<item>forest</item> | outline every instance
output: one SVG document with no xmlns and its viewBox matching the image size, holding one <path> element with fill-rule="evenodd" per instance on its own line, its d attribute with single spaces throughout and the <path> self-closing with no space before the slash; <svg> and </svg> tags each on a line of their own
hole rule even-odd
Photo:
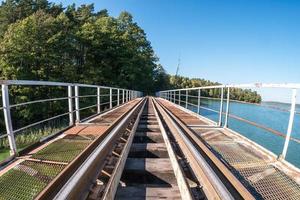
<svg viewBox="0 0 300 200">
<path fill-rule="evenodd" d="M 76 6 L 75 4 L 64 7 L 60 4 L 55 4 L 45 0 L 8 0 L 2 2 L 0 8 L 0 80 L 28 80 L 51 81 L 92 84 L 125 88 L 142 91 L 146 95 L 154 95 L 155 91 L 177 88 L 194 87 L 221 84 L 202 79 L 191 79 L 186 77 L 170 75 L 159 62 L 159 58 L 155 53 L 145 32 L 134 20 L 132 15 L 127 12 L 122 12 L 116 17 L 110 16 L 106 9 L 95 11 L 93 4 Z M 32 123 L 58 115 L 67 111 L 67 102 L 55 101 L 18 107 L 11 109 L 14 130 Z M 55 120 L 50 121 L 20 132 L 15 137 L 19 151 L 42 138 L 68 126 L 68 116 L 64 116 Z M 65 96 L 67 92 L 61 88 L 28 87 L 10 86 L 10 104 L 16 104 L 41 99 Z M 259 103 L 261 99 L 260 95 L 250 90 L 242 90 L 238 89 L 231 92 L 231 99 L 255 103 Z M 0 161 L 9 155 L 9 146 L 7 138 L 1 138 L 0 143 Z M 5 134 L 3 112 L 0 112 L 0 135 Z M 211 91 L 202 94 L 211 97 L 219 97 L 220 93 Z M 96 111 L 94 107 L 80 114 L 89 116 Z M 91 105 L 96 103 L 85 99 L 80 105 Z M 80 93 L 91 94 L 90 91 L 81 91 Z M 0 107 L 2 107 L 2 101 L 0 101 Z"/>
<path fill-rule="evenodd" d="M 192 79 L 169 75 L 159 63 L 159 59 L 156 55 L 145 32 L 134 20 L 132 15 L 127 12 L 120 13 L 118 17 L 111 17 L 106 9 L 95 11 L 93 4 L 77 6 L 73 4 L 66 7 L 43 0 L 6 0 L 0 7 L 0 79 L 39 80 L 85 83 L 121 87 L 142 91 L 146 94 L 152 94 L 156 91 L 167 89 L 217 84 L 203 79 Z M 238 100 L 259 103 L 261 99 L 257 93 L 250 91 L 239 90 L 234 92 L 233 98 Z"/>
</svg>

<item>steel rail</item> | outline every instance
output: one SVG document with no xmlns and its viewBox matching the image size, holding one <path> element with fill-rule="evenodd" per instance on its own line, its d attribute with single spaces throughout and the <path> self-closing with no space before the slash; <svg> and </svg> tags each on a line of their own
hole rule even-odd
<svg viewBox="0 0 300 200">
<path fill-rule="evenodd" d="M 122 115 L 118 119 L 103 135 L 105 135 L 96 139 L 96 140 L 70 164 L 63 171 L 53 182 L 49 185 L 47 187 L 38 197 L 37 199 L 59 199 L 63 200 L 68 199 L 79 199 L 85 196 L 88 191 L 90 183 L 94 180 L 97 173 L 95 169 L 99 168 L 100 161 L 105 159 L 108 152 L 111 151 L 111 148 L 107 148 L 115 141 L 114 139 L 130 119 L 130 118 L 134 116 L 134 113 L 138 111 L 144 101 L 145 100 L 141 100 L 127 112 Z M 84 154 L 86 154 L 85 158 L 80 158 Z M 102 140 L 99 142 L 99 138 Z M 79 160 L 82 162 L 79 164 Z M 90 148 L 92 146 L 95 148 Z"/>
<path fill-rule="evenodd" d="M 170 141 L 166 131 L 164 127 L 163 122 L 160 116 L 161 114 L 163 117 L 163 113 L 159 113 L 157 106 L 153 98 L 150 98 L 152 106 L 153 104 L 154 113 L 156 117 L 165 143 L 174 172 L 175 176 L 177 180 L 178 185 L 182 199 L 187 200 L 192 200 L 193 198 L 192 193 L 185 176 L 184 175 L 183 170 L 179 163 L 177 159 L 177 156 Z M 170 126 L 169 129 L 171 130 Z"/>
<path fill-rule="evenodd" d="M 114 122 L 104 133 L 100 135 L 90 144 L 66 167 L 60 172 L 58 176 L 57 176 L 44 188 L 42 192 L 40 192 L 36 198 L 41 200 L 48 199 L 52 199 L 55 197 L 65 184 L 74 174 L 81 165 L 85 163 L 86 160 L 97 147 L 102 144 L 103 140 L 104 139 L 109 135 L 112 130 L 114 130 L 117 125 L 120 125 L 120 123 L 132 110 L 136 109 L 139 104 L 140 106 L 141 100 L 138 104 L 138 102 L 126 112 L 117 118 Z M 78 197 L 79 193 L 76 192 L 77 197 Z"/>
<path fill-rule="evenodd" d="M 181 133 L 182 138 L 189 144 L 188 146 L 193 153 L 193 155 L 197 157 L 198 163 L 206 173 L 204 174 L 208 175 L 209 179 L 213 184 L 222 199 L 226 199 L 239 198 L 239 196 L 244 199 L 256 199 L 252 195 L 243 185 L 232 173 L 225 165 L 222 161 L 217 158 L 213 153 L 201 140 L 195 133 L 186 126 L 182 120 L 178 118 L 165 106 L 160 102 L 156 101 L 158 104 L 168 115 L 172 120 L 171 120 L 179 133 Z M 233 190 L 229 191 L 228 190 L 212 168 L 211 167 L 218 170 L 223 177 L 220 178 L 225 179 Z M 207 163 L 205 158 L 202 156 L 201 152 L 203 152 L 205 157 L 207 157 L 211 162 L 212 166 Z"/>
<path fill-rule="evenodd" d="M 130 132 L 129 136 L 120 156 L 120 158 L 117 163 L 111 175 L 111 177 L 105 188 L 103 196 L 100 198 L 104 200 L 110 199 L 114 199 L 119 183 L 120 180 L 125 166 L 126 160 L 128 156 L 133 140 L 134 136 L 136 131 L 143 111 L 146 103 L 146 101 L 145 100 L 136 118 L 136 120 Z"/>
<path fill-rule="evenodd" d="M 169 127 L 173 127 L 172 133 L 177 140 L 189 161 L 193 170 L 199 181 L 204 187 L 204 191 L 208 199 L 221 199 L 232 200 L 233 198 L 232 196 L 225 186 L 219 178 L 214 171 L 208 164 L 204 158 L 197 150 L 186 135 L 176 123 L 166 108 L 157 101 L 156 102 L 159 111 L 163 114 L 165 120 Z"/>
</svg>

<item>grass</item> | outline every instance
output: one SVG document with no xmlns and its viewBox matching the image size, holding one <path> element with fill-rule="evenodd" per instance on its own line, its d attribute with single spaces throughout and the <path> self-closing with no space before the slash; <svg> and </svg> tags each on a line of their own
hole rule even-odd
<svg viewBox="0 0 300 200">
<path fill-rule="evenodd" d="M 6 159 L 10 156 L 10 149 L 8 148 L 3 148 L 1 149 L 0 150 L 0 162 Z"/>
<path fill-rule="evenodd" d="M 62 124 L 57 125 L 40 127 L 41 128 L 33 128 L 26 130 L 23 131 L 16 135 L 15 134 L 15 139 L 18 152 L 29 146 L 39 141 L 43 138 L 59 131 L 66 127 L 66 125 L 61 123 Z M 6 159 L 10 156 L 10 149 L 9 142 L 7 137 L 0 139 L 0 162 Z"/>
</svg>

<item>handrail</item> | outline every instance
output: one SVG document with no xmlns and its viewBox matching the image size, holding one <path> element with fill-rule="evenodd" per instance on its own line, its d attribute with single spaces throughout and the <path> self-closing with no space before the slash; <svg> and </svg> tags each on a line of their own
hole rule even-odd
<svg viewBox="0 0 300 200">
<path fill-rule="evenodd" d="M 142 96 L 141 92 L 133 90 L 129 90 L 124 88 L 110 87 L 104 86 L 74 83 L 55 82 L 47 81 L 18 80 L 17 80 L 0 80 L 2 96 L 2 104 L 0 110 L 3 110 L 5 123 L 6 133 L 3 137 L 7 137 L 9 141 L 9 144 L 12 156 L 16 156 L 18 152 L 14 134 L 37 125 L 50 121 L 63 116 L 69 115 L 69 126 L 71 126 L 75 123 L 74 116 L 74 112 L 76 115 L 76 123 L 79 123 L 81 121 L 80 116 L 80 111 L 83 110 L 95 107 L 97 107 L 97 114 L 102 113 L 101 108 L 104 104 L 106 108 L 111 109 L 116 106 L 120 106 L 120 102 L 125 103 L 131 100 Z M 17 129 L 13 129 L 12 117 L 10 113 L 12 108 L 15 108 L 21 106 L 25 106 L 38 103 L 60 101 L 64 101 L 64 100 L 68 102 L 68 112 L 56 115 L 24 126 Z M 11 105 L 9 100 L 10 94 L 9 86 L 44 86 L 63 87 L 67 88 L 67 96 L 53 98 L 41 99 L 30 101 L 13 104 Z M 90 105 L 82 108 L 80 108 L 80 98 L 96 98 L 97 104 Z M 80 95 L 79 88 L 94 88 L 95 94 Z M 109 97 L 104 100 L 100 97 Z M 76 105 L 74 110 L 73 105 Z"/>
<path fill-rule="evenodd" d="M 228 119 L 233 118 L 239 120 L 267 131 L 281 137 L 285 137 L 285 141 L 282 152 L 279 156 L 279 158 L 285 159 L 289 143 L 290 139 L 291 140 L 299 144 L 300 140 L 291 136 L 291 131 L 292 133 L 295 114 L 300 114 L 295 110 L 297 90 L 300 89 L 300 83 L 284 83 L 280 84 L 266 83 L 253 83 L 249 84 L 232 84 L 216 85 L 199 87 L 176 89 L 166 90 L 157 92 L 155 95 L 177 104 L 178 103 L 181 107 L 183 103 L 187 109 L 189 104 L 198 108 L 198 114 L 200 114 L 200 108 L 206 109 L 219 114 L 219 120 L 218 124 L 221 128 L 223 121 L 222 115 L 225 115 L 225 118 L 223 127 L 226 128 L 228 127 Z M 235 100 L 230 100 L 230 91 L 234 88 L 279 88 L 288 89 L 292 91 L 291 100 L 291 105 L 289 121 L 286 134 L 280 132 L 272 129 L 265 126 L 237 116 L 229 114 L 230 110 L 230 102 Z M 219 111 L 201 106 L 200 102 L 201 98 L 214 99 L 220 101 L 220 109 Z M 209 97 L 201 96 L 201 90 L 209 90 L 211 89 L 216 89 L 221 90 L 219 94 L 220 98 L 213 98 Z M 198 99 L 198 105 L 192 104 L 190 99 Z M 223 106 L 224 102 L 226 105 L 226 110 L 227 111 L 223 112 Z M 194 91 L 193 95 L 189 95 L 189 91 Z M 224 90 L 224 89 L 226 89 L 226 95 Z M 194 95 L 198 94 L 198 96 Z M 273 108 L 269 107 L 271 109 Z"/>
<path fill-rule="evenodd" d="M 20 85 L 37 86 L 74 86 L 76 85 L 80 87 L 90 87 L 95 88 L 99 87 L 103 89 L 118 89 L 123 90 L 124 88 L 113 87 L 98 85 L 85 84 L 73 83 L 58 82 L 48 81 L 42 81 L 24 80 L 0 80 L 0 84 L 3 85 Z M 127 90 L 130 91 L 135 91 L 133 90 Z"/>
<path fill-rule="evenodd" d="M 273 84 L 266 83 L 252 83 L 248 84 L 224 84 L 208 86 L 195 87 L 191 88 L 183 88 L 179 89 L 163 90 L 158 92 L 177 91 L 196 90 L 199 89 L 209 89 L 228 88 L 277 88 L 296 89 L 300 89 L 300 84 L 294 83 Z"/>
</svg>

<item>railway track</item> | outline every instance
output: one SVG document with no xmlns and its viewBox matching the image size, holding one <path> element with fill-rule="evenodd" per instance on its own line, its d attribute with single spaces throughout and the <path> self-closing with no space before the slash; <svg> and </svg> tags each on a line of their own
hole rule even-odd
<svg viewBox="0 0 300 200">
<path fill-rule="evenodd" d="M 47 142 L 38 148 L 31 151 L 7 167 L 7 172 L 12 171 L 18 175 L 11 173 L 4 173 L 0 178 L 0 190 L 5 194 L 4 199 L 43 199 L 86 199 L 90 200 L 103 199 L 133 200 L 148 199 L 254 199 L 256 198 L 240 179 L 235 176 L 230 167 L 221 159 L 215 155 L 213 150 L 186 125 L 180 118 L 186 118 L 193 122 L 200 121 L 186 113 L 164 105 L 161 101 L 151 97 L 135 100 L 71 128 L 58 137 Z M 36 188 L 25 185 L 21 182 L 26 182 L 29 175 L 36 180 L 30 179 L 32 184 L 43 183 L 43 187 Z M 11 178 L 20 179 L 20 183 L 8 185 L 4 182 Z M 46 169 L 51 168 L 51 173 L 45 173 Z M 74 148 L 79 151 L 74 152 Z"/>
<path fill-rule="evenodd" d="M 163 106 L 153 98 L 145 98 L 140 104 L 140 108 L 131 119 L 130 121 L 119 123 L 124 124 L 123 129 L 113 130 L 111 134 L 112 136 L 110 142 L 103 146 L 99 153 L 95 152 L 85 161 L 86 165 L 82 165 L 66 183 L 55 196 L 54 199 L 87 199 L 91 200 L 98 199 L 242 199 L 246 196 L 249 200 L 254 198 L 240 183 L 239 188 L 234 188 L 234 184 L 226 179 L 222 173 L 217 167 L 213 168 L 208 162 L 207 158 L 200 154 L 198 150 L 193 149 L 194 145 L 186 136 L 186 131 L 171 117 Z"/>
</svg>

